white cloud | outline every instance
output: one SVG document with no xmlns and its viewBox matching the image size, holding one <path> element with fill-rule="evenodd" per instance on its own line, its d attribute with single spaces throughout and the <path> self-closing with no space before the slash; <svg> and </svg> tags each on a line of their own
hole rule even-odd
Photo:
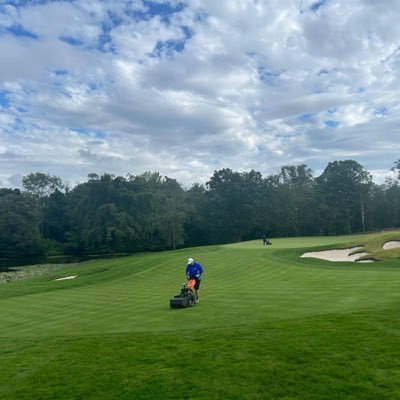
<svg viewBox="0 0 400 400">
<path fill-rule="evenodd" d="M 400 1 L 380 2 L 361 0 L 319 2 L 300 0 L 287 1 L 237 0 L 218 2 L 211 0 L 185 1 L 184 8 L 179 1 L 158 1 L 157 8 L 139 1 L 84 0 L 48 2 L 23 6 L 0 5 L 0 51 L 4 56 L 0 65 L 0 159 L 2 184 L 15 181 L 16 177 L 39 170 L 58 175 L 70 182 L 82 181 L 90 171 L 120 174 L 157 171 L 175 178 L 183 183 L 206 182 L 215 169 L 228 167 L 236 170 L 255 169 L 267 174 L 275 172 L 281 165 L 305 163 L 316 171 L 321 171 L 329 161 L 353 157 L 382 181 L 383 171 L 389 171 L 400 150 L 397 130 L 399 119 L 398 93 L 399 87 L 400 28 L 394 9 L 399 8 Z"/>
</svg>

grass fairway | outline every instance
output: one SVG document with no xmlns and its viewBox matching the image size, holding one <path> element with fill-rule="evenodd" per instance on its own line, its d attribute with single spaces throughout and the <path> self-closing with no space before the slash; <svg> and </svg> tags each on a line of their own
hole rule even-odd
<svg viewBox="0 0 400 400">
<path fill-rule="evenodd" d="M 272 246 L 263 247 L 261 240 L 232 245 L 214 246 L 82 263 L 45 277 L 0 285 L 0 399 L 313 399 L 400 399 L 400 261 L 392 250 L 384 261 L 371 264 L 339 263 L 299 257 L 314 247 L 343 247 L 347 243 L 366 243 L 372 251 L 388 238 L 387 234 L 315 238 L 274 239 Z M 200 303 L 193 309 L 169 310 L 169 298 L 178 293 L 184 278 L 185 261 L 191 255 L 205 268 Z M 78 275 L 77 279 L 60 281 L 53 279 L 70 275 Z M 400 233 L 389 233 L 398 239 Z"/>
</svg>

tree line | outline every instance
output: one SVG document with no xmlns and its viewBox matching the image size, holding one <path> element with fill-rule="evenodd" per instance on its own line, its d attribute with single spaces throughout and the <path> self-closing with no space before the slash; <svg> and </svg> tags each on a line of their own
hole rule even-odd
<svg viewBox="0 0 400 400">
<path fill-rule="evenodd" d="M 122 177 L 109 174 L 90 174 L 85 182 L 70 188 L 58 177 L 39 172 L 29 174 L 22 179 L 22 189 L 0 188 L 0 257 L 21 257 L 41 255 L 69 254 L 73 255 L 129 253 L 143 251 L 157 251 L 202 245 L 234 242 L 259 238 L 264 234 L 269 237 L 335 235 L 400 227 L 400 159 L 393 164 L 395 176 L 379 185 L 372 182 L 372 175 L 355 160 L 331 161 L 319 177 L 315 177 L 313 171 L 305 165 L 283 166 L 278 173 L 265 177 L 258 171 L 238 172 L 227 168 L 216 171 L 205 185 L 195 184 L 186 189 L 174 179 L 152 172 Z"/>
</svg>

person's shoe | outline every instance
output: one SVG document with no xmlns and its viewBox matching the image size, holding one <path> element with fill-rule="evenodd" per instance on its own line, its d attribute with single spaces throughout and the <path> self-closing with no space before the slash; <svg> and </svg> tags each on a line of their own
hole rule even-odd
<svg viewBox="0 0 400 400">
<path fill-rule="evenodd" d="M 199 301 L 198 297 L 196 300 L 196 303 L 200 302 Z"/>
</svg>

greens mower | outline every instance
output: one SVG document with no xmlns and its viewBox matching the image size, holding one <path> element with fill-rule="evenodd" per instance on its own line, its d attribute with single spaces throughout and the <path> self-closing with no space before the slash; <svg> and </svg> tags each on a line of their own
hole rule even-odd
<svg viewBox="0 0 400 400">
<path fill-rule="evenodd" d="M 190 279 L 187 284 L 183 283 L 181 290 L 179 294 L 170 299 L 170 307 L 173 308 L 182 308 L 191 307 L 195 305 L 196 303 L 196 297 L 194 289 L 194 285 L 196 284 L 196 280 L 194 279 Z"/>
</svg>

